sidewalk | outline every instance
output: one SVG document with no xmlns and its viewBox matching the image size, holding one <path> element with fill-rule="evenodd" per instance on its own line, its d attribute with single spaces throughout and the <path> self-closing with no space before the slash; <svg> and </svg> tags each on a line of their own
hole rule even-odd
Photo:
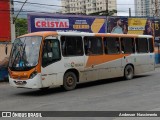
<svg viewBox="0 0 160 120">
<path fill-rule="evenodd" d="M 159 68 L 160 66 L 160 64 L 155 64 L 155 68 Z"/>
<path fill-rule="evenodd" d="M 9 82 L 9 79 L 7 78 L 3 78 L 5 79 L 0 79 L 0 83 L 7 82 Z"/>
</svg>

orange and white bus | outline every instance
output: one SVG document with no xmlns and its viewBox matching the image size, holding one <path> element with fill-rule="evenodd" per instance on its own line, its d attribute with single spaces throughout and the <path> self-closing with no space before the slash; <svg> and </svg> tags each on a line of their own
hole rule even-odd
<svg viewBox="0 0 160 120">
<path fill-rule="evenodd" d="M 75 88 L 78 83 L 93 81 L 102 79 L 106 79 L 116 77 L 123 77 L 123 75 L 125 79 L 132 79 L 135 75 L 155 70 L 154 44 L 153 37 L 148 35 L 107 34 L 97 33 L 89 33 L 67 32 L 55 32 L 48 31 L 44 32 L 37 32 L 24 35 L 14 40 L 9 62 L 9 81 L 11 86 L 23 88 L 40 88 L 40 89 L 59 86 L 63 86 L 67 90 L 71 90 Z"/>
</svg>

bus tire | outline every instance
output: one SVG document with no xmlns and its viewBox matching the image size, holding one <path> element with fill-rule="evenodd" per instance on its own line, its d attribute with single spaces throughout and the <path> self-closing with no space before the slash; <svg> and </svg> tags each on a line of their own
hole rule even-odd
<svg viewBox="0 0 160 120">
<path fill-rule="evenodd" d="M 134 70 L 132 66 L 131 65 L 127 65 L 124 70 L 124 78 L 127 80 L 129 80 L 133 78 L 134 74 Z"/>
<path fill-rule="evenodd" d="M 71 90 L 75 89 L 77 82 L 77 78 L 75 74 L 76 73 L 70 72 L 66 72 L 68 73 L 65 73 L 63 80 L 63 88 L 68 91 Z"/>
<path fill-rule="evenodd" d="M 40 88 L 41 91 L 45 91 L 49 89 L 49 87 L 43 87 L 45 88 Z"/>
</svg>

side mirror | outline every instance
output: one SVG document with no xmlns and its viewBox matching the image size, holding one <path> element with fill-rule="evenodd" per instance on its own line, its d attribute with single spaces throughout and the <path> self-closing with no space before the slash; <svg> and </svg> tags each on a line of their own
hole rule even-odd
<svg viewBox="0 0 160 120">
<path fill-rule="evenodd" d="M 5 53 L 7 56 L 8 52 L 8 44 L 6 44 L 5 49 Z"/>
</svg>

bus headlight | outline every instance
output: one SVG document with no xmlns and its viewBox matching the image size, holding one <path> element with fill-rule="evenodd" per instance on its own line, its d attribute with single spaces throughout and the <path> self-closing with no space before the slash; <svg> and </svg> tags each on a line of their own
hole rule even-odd
<svg viewBox="0 0 160 120">
<path fill-rule="evenodd" d="M 35 71 L 32 73 L 31 74 L 29 78 L 32 79 L 38 74 L 37 71 Z"/>
</svg>

